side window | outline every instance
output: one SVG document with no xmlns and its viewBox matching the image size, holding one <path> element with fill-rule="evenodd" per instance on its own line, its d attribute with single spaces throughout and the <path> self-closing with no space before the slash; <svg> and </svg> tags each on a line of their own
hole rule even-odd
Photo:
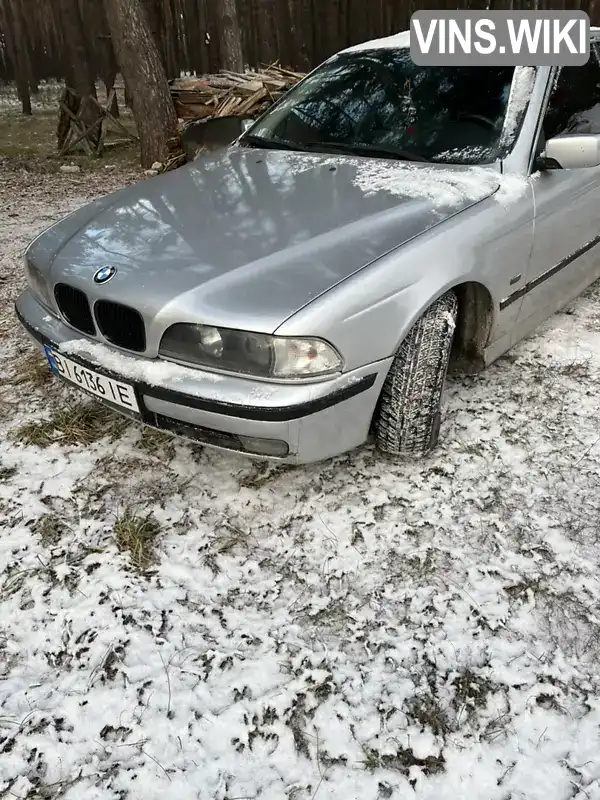
<svg viewBox="0 0 600 800">
<path fill-rule="evenodd" d="M 543 125 L 543 133 L 545 139 L 566 134 L 600 134 L 600 63 L 597 43 L 592 43 L 589 61 L 584 66 L 562 68 L 556 81 L 550 97 Z"/>
</svg>

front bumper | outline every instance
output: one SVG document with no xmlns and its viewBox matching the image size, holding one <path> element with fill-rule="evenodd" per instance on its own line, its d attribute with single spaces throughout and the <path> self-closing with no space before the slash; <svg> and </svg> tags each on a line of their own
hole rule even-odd
<svg viewBox="0 0 600 800">
<path fill-rule="evenodd" d="M 191 376 L 177 382 L 177 388 L 163 381 L 156 384 L 133 380 L 95 362 L 69 353 L 68 357 L 91 369 L 134 386 L 141 412 L 140 422 L 217 448 L 241 452 L 251 457 L 298 464 L 320 461 L 353 449 L 368 440 L 372 416 L 392 359 L 386 359 L 322 381 L 310 383 L 273 383 L 235 376 L 219 376 L 217 383 L 214 374 L 199 369 L 185 370 Z M 60 350 L 61 343 L 78 339 L 91 341 L 45 310 L 28 290 L 18 297 L 15 307 L 18 317 L 29 334 L 40 346 L 51 345 Z M 150 361 L 113 348 L 119 355 L 134 364 Z M 286 454 L 272 456 L 273 449 Z"/>
</svg>

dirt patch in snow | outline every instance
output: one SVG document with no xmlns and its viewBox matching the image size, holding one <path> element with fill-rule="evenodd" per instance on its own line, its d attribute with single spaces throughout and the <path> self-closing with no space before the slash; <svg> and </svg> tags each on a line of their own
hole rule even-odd
<svg viewBox="0 0 600 800">
<path fill-rule="evenodd" d="M 17 441 L 10 435 L 27 425 L 51 422 L 66 404 L 94 404 L 52 380 L 45 380 L 11 306 L 24 282 L 19 255 L 32 235 L 80 203 L 134 178 L 134 173 L 43 176 L 0 167 L 0 402 L 0 796 L 25 798 L 229 800 L 233 798 L 362 800 L 395 797 L 554 800 L 600 798 L 599 728 L 600 586 L 599 472 L 600 294 L 597 287 L 483 374 L 450 383 L 441 448 L 432 458 L 415 464 L 399 464 L 379 456 L 369 447 L 318 466 L 278 469 L 139 430 L 132 422 L 85 440 L 55 438 L 42 447 Z"/>
</svg>

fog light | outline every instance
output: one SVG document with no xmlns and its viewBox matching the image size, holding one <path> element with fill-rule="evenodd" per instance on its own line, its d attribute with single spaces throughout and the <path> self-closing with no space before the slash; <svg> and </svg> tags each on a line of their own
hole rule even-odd
<svg viewBox="0 0 600 800">
<path fill-rule="evenodd" d="M 282 457 L 286 456 L 289 452 L 289 446 L 285 441 L 272 439 L 268 439 L 238 435 L 238 437 L 245 451 L 250 453 Z"/>
</svg>

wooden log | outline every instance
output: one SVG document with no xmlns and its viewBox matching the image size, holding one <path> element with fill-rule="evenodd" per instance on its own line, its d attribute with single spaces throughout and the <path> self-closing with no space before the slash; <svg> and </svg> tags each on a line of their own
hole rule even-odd
<svg viewBox="0 0 600 800">
<path fill-rule="evenodd" d="M 258 102 L 265 98 L 267 95 L 267 89 L 263 86 L 254 93 L 253 95 L 240 105 L 239 105 L 237 109 L 237 113 L 241 115 L 246 114 L 250 112 L 257 106 Z"/>
<path fill-rule="evenodd" d="M 71 119 L 71 121 L 79 131 L 85 130 L 85 125 L 79 116 L 80 110 L 76 116 L 68 106 L 61 100 L 60 105 L 61 110 Z M 81 140 L 84 147 L 89 155 L 94 155 L 94 149 L 86 137 L 82 137 Z"/>
<path fill-rule="evenodd" d="M 109 100 L 106 107 L 102 106 L 96 98 L 92 98 L 93 102 L 95 102 L 104 117 L 105 117 L 109 120 L 125 134 L 131 141 L 139 141 L 139 139 L 136 135 L 132 133 L 122 124 L 120 120 L 114 117 L 110 111 L 110 104 L 113 99 L 109 97 Z M 110 94 L 114 94 L 114 91 Z"/>
<path fill-rule="evenodd" d="M 67 140 L 71 135 L 71 120 L 68 114 L 63 109 L 62 104 L 68 106 L 73 113 L 76 113 L 80 105 L 80 101 L 76 94 L 66 87 L 62 91 L 59 100 L 59 115 L 56 134 L 57 136 L 57 147 L 59 151 L 61 150 Z"/>
<path fill-rule="evenodd" d="M 89 141 L 90 134 L 95 133 L 95 129 L 103 122 L 103 117 L 98 117 L 91 125 L 87 126 L 81 125 L 83 126 L 80 132 L 73 141 L 69 141 L 68 146 L 65 144 L 59 153 L 60 157 L 64 155 L 75 147 L 80 142 L 87 144 L 91 155 L 94 151 Z M 100 134 L 99 142 L 101 139 L 103 134 Z"/>
<path fill-rule="evenodd" d="M 238 115 L 255 116 L 261 113 L 304 76 L 282 68 L 276 63 L 252 70 L 248 70 L 242 73 L 231 70 L 222 70 L 215 75 L 190 76 L 170 82 L 170 91 L 178 116 L 183 119 L 201 119 L 209 116 Z"/>
<path fill-rule="evenodd" d="M 175 101 L 175 107 L 178 117 L 182 119 L 198 119 L 212 116 L 214 114 L 214 110 L 205 104 L 181 104 Z"/>
</svg>

